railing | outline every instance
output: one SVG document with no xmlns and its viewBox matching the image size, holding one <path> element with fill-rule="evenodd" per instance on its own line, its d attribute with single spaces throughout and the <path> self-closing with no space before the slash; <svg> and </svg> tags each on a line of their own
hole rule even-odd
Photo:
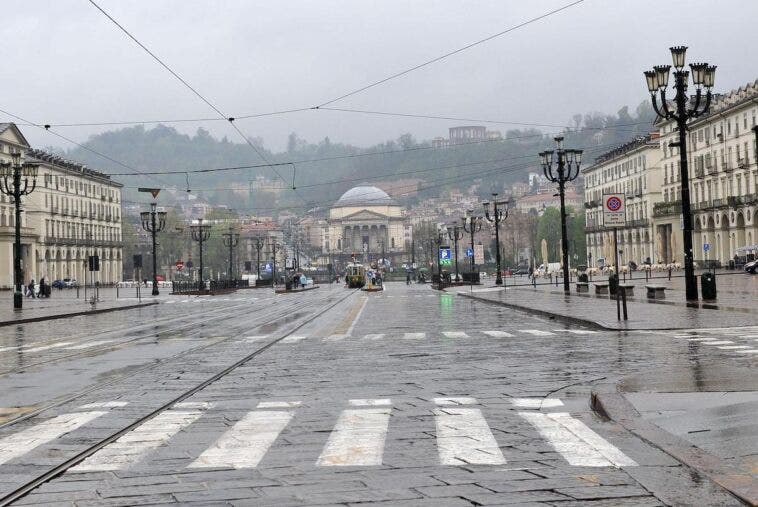
<svg viewBox="0 0 758 507">
<path fill-rule="evenodd" d="M 637 220 L 632 220 L 627 222 L 627 226 L 632 227 L 645 227 L 649 225 L 649 219 L 635 219 Z"/>
<path fill-rule="evenodd" d="M 713 206 L 714 208 L 725 207 L 727 206 L 727 202 L 726 199 L 720 198 L 713 200 Z"/>
</svg>

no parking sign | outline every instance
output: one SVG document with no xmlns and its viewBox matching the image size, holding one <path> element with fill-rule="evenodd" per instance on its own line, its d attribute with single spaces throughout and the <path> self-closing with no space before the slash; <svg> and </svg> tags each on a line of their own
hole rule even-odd
<svg viewBox="0 0 758 507">
<path fill-rule="evenodd" d="M 605 194 L 603 197 L 603 216 L 604 226 L 609 227 L 626 226 L 625 205 L 625 194 Z"/>
</svg>

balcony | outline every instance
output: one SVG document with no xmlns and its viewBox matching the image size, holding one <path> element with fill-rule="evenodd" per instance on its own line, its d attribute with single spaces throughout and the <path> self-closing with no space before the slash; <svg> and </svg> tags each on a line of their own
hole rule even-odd
<svg viewBox="0 0 758 507">
<path fill-rule="evenodd" d="M 627 222 L 627 226 L 630 227 L 646 227 L 650 225 L 650 223 L 649 219 L 637 219 L 635 220 L 631 220 Z"/>
<path fill-rule="evenodd" d="M 714 199 L 713 202 L 713 208 L 719 208 L 726 207 L 728 206 L 727 199 L 720 198 L 718 199 Z"/>
<path fill-rule="evenodd" d="M 597 201 L 595 200 L 591 200 L 586 202 L 585 201 L 584 206 L 587 209 L 595 208 L 601 204 Z"/>
<path fill-rule="evenodd" d="M 654 204 L 653 213 L 653 217 L 663 217 L 667 216 L 678 215 L 682 213 L 681 201 L 676 201 L 672 202 L 660 202 Z"/>
</svg>

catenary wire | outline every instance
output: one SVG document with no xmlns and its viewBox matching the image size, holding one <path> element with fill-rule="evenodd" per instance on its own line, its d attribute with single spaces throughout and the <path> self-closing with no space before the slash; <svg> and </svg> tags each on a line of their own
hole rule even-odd
<svg viewBox="0 0 758 507">
<path fill-rule="evenodd" d="M 585 0 L 577 0 L 551 11 L 529 19 L 495 34 L 489 36 L 419 64 L 401 71 L 332 99 L 326 101 L 314 107 L 315 110 L 357 94 L 425 67 L 467 50 L 471 48 L 497 38 L 548 17 L 570 8 L 583 2 Z"/>
</svg>

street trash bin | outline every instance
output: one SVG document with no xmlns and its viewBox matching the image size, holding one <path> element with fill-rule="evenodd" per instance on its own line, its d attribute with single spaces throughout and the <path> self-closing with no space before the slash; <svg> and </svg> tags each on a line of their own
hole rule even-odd
<svg viewBox="0 0 758 507">
<path fill-rule="evenodd" d="M 717 300 L 716 276 L 712 273 L 703 273 L 701 276 L 701 288 L 702 298 L 705 300 Z"/>
<path fill-rule="evenodd" d="M 589 279 L 587 273 L 580 273 L 578 276 L 578 282 L 587 283 L 589 282 Z"/>
<path fill-rule="evenodd" d="M 735 261 L 733 260 L 729 260 L 729 268 L 730 270 L 734 270 L 735 268 Z"/>
<path fill-rule="evenodd" d="M 611 296 L 615 296 L 618 289 L 619 281 L 618 275 L 614 273 L 609 276 L 609 295 Z"/>
</svg>

